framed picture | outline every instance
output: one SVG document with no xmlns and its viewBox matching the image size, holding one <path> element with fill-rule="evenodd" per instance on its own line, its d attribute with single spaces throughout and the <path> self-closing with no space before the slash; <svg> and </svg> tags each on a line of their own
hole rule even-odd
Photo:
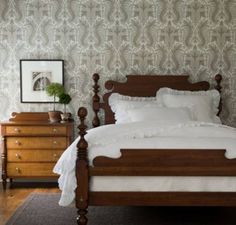
<svg viewBox="0 0 236 225">
<path fill-rule="evenodd" d="M 47 95 L 46 90 L 46 86 L 53 82 L 59 83 L 64 85 L 64 60 L 52 60 L 44 59 L 40 60 L 34 59 L 29 60 L 22 59 L 20 62 L 20 73 L 21 103 L 53 103 L 53 97 Z"/>
</svg>

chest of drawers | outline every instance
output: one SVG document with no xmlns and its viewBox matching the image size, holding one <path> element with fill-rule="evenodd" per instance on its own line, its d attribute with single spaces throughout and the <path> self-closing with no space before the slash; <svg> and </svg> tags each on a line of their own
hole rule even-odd
<svg viewBox="0 0 236 225">
<path fill-rule="evenodd" d="M 71 144 L 73 137 L 73 123 L 72 121 L 64 123 L 52 123 L 48 122 L 46 113 L 44 118 L 42 113 L 26 113 L 29 120 L 25 121 L 18 119 L 11 119 L 11 121 L 1 123 L 1 134 L 2 140 L 1 144 L 2 148 L 2 179 L 4 188 L 6 188 L 6 182 L 7 178 L 13 179 L 18 178 L 37 178 L 46 177 L 48 178 L 57 176 L 52 171 L 55 164 L 65 149 Z M 21 118 L 22 113 L 17 117 Z"/>
</svg>

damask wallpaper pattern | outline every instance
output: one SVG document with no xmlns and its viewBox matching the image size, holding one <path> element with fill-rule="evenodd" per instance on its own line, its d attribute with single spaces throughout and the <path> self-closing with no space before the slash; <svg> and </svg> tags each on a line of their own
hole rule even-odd
<svg viewBox="0 0 236 225">
<path fill-rule="evenodd" d="M 221 73 L 223 77 L 223 93 L 224 109 L 221 117 L 225 123 L 236 126 L 236 0 L 0 0 L 0 120 L 7 119 L 13 111 L 47 111 L 51 106 L 47 104 L 28 104 L 20 103 L 20 92 L 19 59 L 65 59 L 65 86 L 73 98 L 70 108 L 71 112 L 75 114 L 79 106 L 86 105 L 90 110 L 89 118 L 92 117 L 90 100 L 92 95 L 91 88 L 92 84 L 91 75 L 95 72 L 99 72 L 101 76 L 101 83 L 108 79 L 125 80 L 125 74 L 189 74 L 192 81 L 208 80 L 214 85 L 213 78 L 216 73 Z"/>
</svg>

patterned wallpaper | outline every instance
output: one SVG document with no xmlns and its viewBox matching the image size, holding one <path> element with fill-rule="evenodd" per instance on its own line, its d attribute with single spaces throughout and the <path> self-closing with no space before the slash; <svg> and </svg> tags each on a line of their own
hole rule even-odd
<svg viewBox="0 0 236 225">
<path fill-rule="evenodd" d="M 95 72 L 101 73 L 101 83 L 108 79 L 125 80 L 125 74 L 190 74 L 192 81 L 207 80 L 213 85 L 213 78 L 216 73 L 221 73 L 223 77 L 223 90 L 224 110 L 222 114 L 223 121 L 228 124 L 236 126 L 236 0 L 0 0 L 0 120 L 7 119 L 12 111 L 47 111 L 52 106 L 48 104 L 30 104 L 20 103 L 20 90 L 19 59 L 65 59 L 65 86 L 68 92 L 72 95 L 73 99 L 69 107 L 70 111 L 75 114 L 79 106 L 85 105 L 91 109 L 88 117 L 92 117 L 90 100 L 92 95 L 91 89 L 92 83 L 91 75 Z"/>
</svg>

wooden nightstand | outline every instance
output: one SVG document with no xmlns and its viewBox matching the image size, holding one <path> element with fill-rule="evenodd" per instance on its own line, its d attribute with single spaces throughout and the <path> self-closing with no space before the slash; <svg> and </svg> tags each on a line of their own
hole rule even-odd
<svg viewBox="0 0 236 225">
<path fill-rule="evenodd" d="M 73 139 L 73 120 L 65 123 L 50 123 L 48 120 L 48 113 L 27 113 L 23 112 L 21 113 L 13 113 L 12 117 L 9 121 L 0 123 L 1 127 L 0 132 L 2 139 L 2 172 L 3 188 L 6 189 L 6 179 L 8 178 L 12 179 L 19 178 L 55 178 L 57 175 L 52 172 L 54 166 L 57 161 L 63 152 L 71 143 Z"/>
</svg>

